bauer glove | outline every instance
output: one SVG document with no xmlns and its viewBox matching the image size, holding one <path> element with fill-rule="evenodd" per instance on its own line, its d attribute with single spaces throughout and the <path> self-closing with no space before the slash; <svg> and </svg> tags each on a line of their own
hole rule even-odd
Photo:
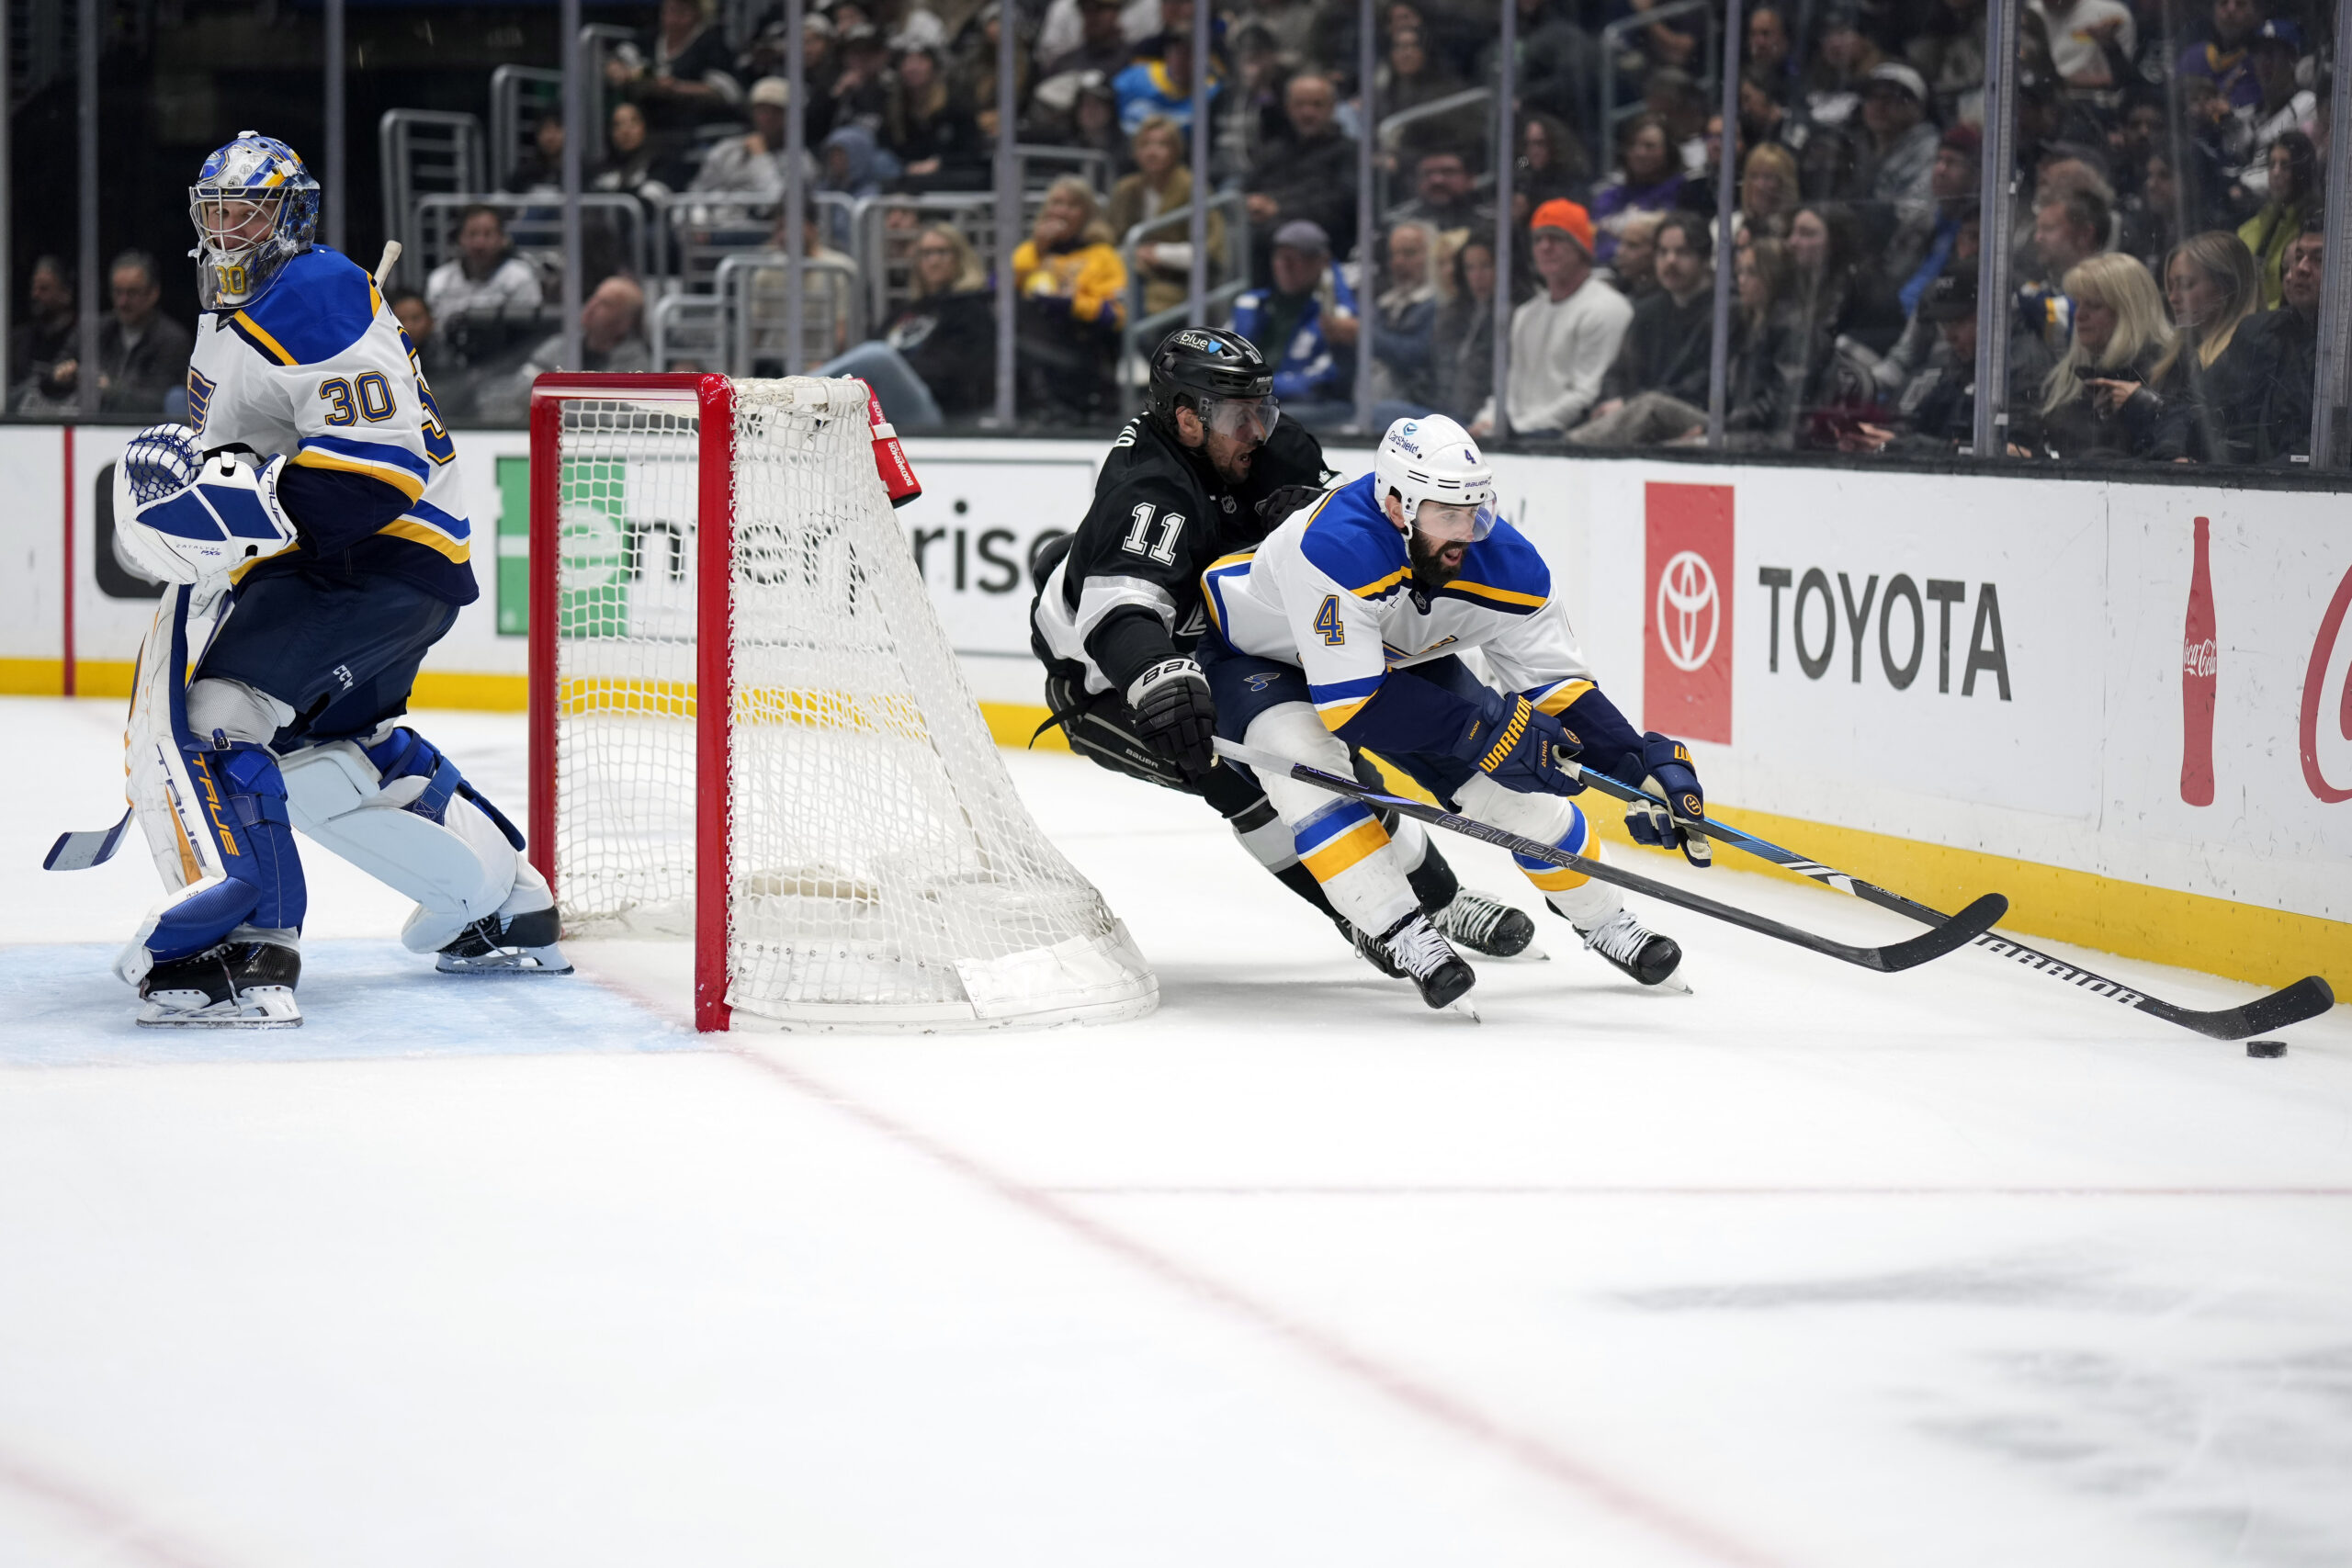
<svg viewBox="0 0 2352 1568">
<path fill-rule="evenodd" d="M 1487 692 L 1479 715 L 1454 751 L 1505 788 L 1522 793 L 1577 794 L 1585 786 L 1562 765 L 1580 752 L 1581 744 L 1556 718 L 1539 710 L 1524 697 Z"/>
<path fill-rule="evenodd" d="M 1646 794 L 1662 797 L 1666 804 L 1635 803 L 1630 807 L 1624 824 L 1636 842 L 1667 849 L 1679 849 L 1693 865 L 1704 868 L 1712 863 L 1711 843 L 1702 832 L 1705 821 L 1703 794 L 1686 746 L 1655 731 L 1645 735 L 1639 759 L 1646 775 L 1640 785 Z"/>
<path fill-rule="evenodd" d="M 1153 664 L 1132 682 L 1125 694 L 1136 716 L 1137 733 L 1153 750 L 1173 762 L 1189 781 L 1204 775 L 1214 765 L 1215 706 L 1208 684 L 1197 662 L 1190 657 L 1175 657 Z"/>
</svg>

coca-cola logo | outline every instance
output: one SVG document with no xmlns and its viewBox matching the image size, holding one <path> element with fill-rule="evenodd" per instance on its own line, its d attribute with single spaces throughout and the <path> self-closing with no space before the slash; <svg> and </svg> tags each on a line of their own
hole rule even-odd
<svg viewBox="0 0 2352 1568">
<path fill-rule="evenodd" d="M 1662 654 L 1679 671 L 1692 673 L 1705 667 L 1713 656 L 1720 632 L 1719 593 L 1713 571 L 1704 557 L 1695 551 L 1682 550 L 1672 557 L 1659 575 L 1655 611 Z"/>
<path fill-rule="evenodd" d="M 2202 677 L 2215 676 L 2218 671 L 2217 644 L 2214 638 L 2208 637 L 2200 642 L 2188 642 L 2184 645 L 2184 672 L 2189 675 Z"/>
<path fill-rule="evenodd" d="M 2328 780 L 2320 753 L 2321 723 L 2328 722 L 2345 742 L 2352 742 L 2352 648 L 2344 647 L 2343 629 L 2348 609 L 2352 611 L 2352 570 L 2348 570 L 2333 595 L 2315 638 L 2302 693 L 2299 729 L 2300 756 L 2307 786 L 2318 800 L 2331 804 L 2352 800 L 2352 787 L 2338 787 Z"/>
</svg>

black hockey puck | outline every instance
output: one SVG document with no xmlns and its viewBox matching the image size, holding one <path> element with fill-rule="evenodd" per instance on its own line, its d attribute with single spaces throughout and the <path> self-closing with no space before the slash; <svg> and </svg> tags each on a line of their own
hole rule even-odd
<svg viewBox="0 0 2352 1568">
<path fill-rule="evenodd" d="M 2288 1044 L 2282 1040 L 2256 1039 L 2247 1041 L 2245 1048 L 2249 1057 L 2273 1058 L 2284 1056 Z"/>
</svg>

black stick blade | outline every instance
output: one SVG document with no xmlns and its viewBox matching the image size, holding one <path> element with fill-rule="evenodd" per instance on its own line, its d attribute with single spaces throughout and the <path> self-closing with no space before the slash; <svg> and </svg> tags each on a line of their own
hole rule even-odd
<svg viewBox="0 0 2352 1568">
<path fill-rule="evenodd" d="M 2134 1004 L 2138 1009 L 2215 1039 L 2232 1042 L 2279 1029 L 2319 1016 L 2335 1006 L 2335 997 L 2329 984 L 2321 976 L 2310 976 L 2271 994 L 2236 1008 L 2207 1011 L 2181 1009 L 2143 996 Z"/>
<path fill-rule="evenodd" d="M 1987 894 L 1973 901 L 1944 923 L 1915 938 L 1875 950 L 1876 965 L 1891 974 L 1937 959 L 1975 941 L 2006 914 L 2009 904 L 2002 894 Z"/>
</svg>

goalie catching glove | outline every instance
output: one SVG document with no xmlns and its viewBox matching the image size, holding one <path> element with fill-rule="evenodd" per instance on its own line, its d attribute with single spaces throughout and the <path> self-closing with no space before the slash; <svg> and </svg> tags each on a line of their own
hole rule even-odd
<svg viewBox="0 0 2352 1568">
<path fill-rule="evenodd" d="M 1150 749 L 1173 761 L 1190 781 L 1205 774 L 1215 763 L 1212 748 L 1216 723 L 1215 705 L 1206 679 L 1197 662 L 1190 657 L 1176 657 L 1155 663 L 1130 683 L 1125 697 L 1136 716 L 1138 733 Z"/>
<path fill-rule="evenodd" d="M 151 425 L 132 437 L 116 468 L 113 495 L 117 535 L 127 553 L 152 577 L 164 582 L 194 584 L 251 560 L 276 554 L 296 542 L 296 527 L 278 499 L 277 485 L 286 459 L 278 457 L 257 468 L 239 461 L 234 449 L 201 450 L 194 433 L 184 425 Z"/>
<path fill-rule="evenodd" d="M 1656 732 L 1646 733 L 1639 758 L 1646 775 L 1640 785 L 1648 794 L 1663 797 L 1665 807 L 1639 802 L 1630 807 L 1624 823 L 1635 841 L 1655 847 L 1680 850 L 1693 865 L 1704 868 L 1712 863 L 1712 846 L 1702 831 L 1705 820 L 1703 795 L 1686 745 Z"/>
</svg>

